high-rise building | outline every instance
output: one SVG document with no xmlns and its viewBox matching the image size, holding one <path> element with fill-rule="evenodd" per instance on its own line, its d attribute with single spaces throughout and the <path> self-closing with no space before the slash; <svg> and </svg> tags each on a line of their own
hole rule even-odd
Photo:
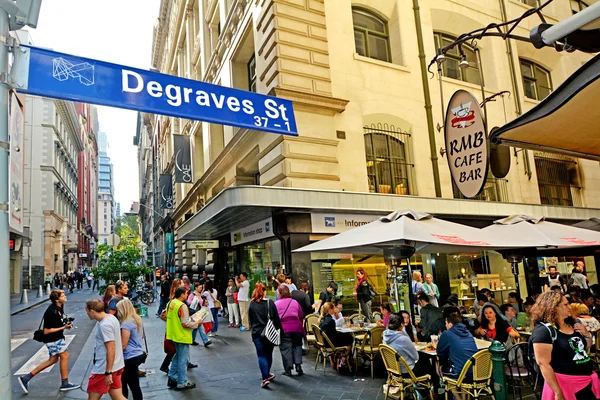
<svg viewBox="0 0 600 400">
<path fill-rule="evenodd" d="M 114 233 L 115 225 L 115 215 L 113 169 L 110 159 L 107 153 L 108 145 L 108 141 L 104 132 L 99 132 L 99 161 L 98 184 L 98 240 L 99 244 L 104 244 L 108 242 L 108 236 Z"/>
<path fill-rule="evenodd" d="M 121 217 L 121 207 L 120 202 L 116 202 L 115 210 L 115 214 L 117 219 Z"/>
</svg>

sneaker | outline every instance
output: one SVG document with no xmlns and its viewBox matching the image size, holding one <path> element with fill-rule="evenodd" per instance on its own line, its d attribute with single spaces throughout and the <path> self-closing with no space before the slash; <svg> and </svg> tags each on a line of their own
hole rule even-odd
<svg viewBox="0 0 600 400">
<path fill-rule="evenodd" d="M 233 324 L 229 324 L 228 327 L 229 328 L 231 328 L 235 326 Z"/>
<path fill-rule="evenodd" d="M 240 325 L 236 324 L 232 327 L 237 328 L 239 328 L 239 326 Z"/>
<path fill-rule="evenodd" d="M 177 387 L 177 381 L 174 380 L 169 377 L 168 380 L 167 384 L 168 388 L 172 389 Z"/>
<path fill-rule="evenodd" d="M 209 332 L 207 336 L 210 337 L 214 337 L 215 335 L 214 336 L 213 332 Z"/>
<path fill-rule="evenodd" d="M 261 388 L 265 388 L 270 382 L 269 379 L 266 379 L 262 381 L 261 384 Z"/>
<path fill-rule="evenodd" d="M 180 391 L 196 388 L 196 384 L 188 381 L 183 386 L 179 386 L 175 387 L 175 390 Z"/>
<path fill-rule="evenodd" d="M 27 394 L 29 393 L 28 388 L 28 380 L 24 380 L 25 376 L 19 376 L 18 379 L 18 381 L 21 387 L 25 394 Z"/>
<path fill-rule="evenodd" d="M 161 368 L 159 369 L 160 371 L 168 374 L 169 370 L 168 368 L 159 367 Z"/>
<path fill-rule="evenodd" d="M 82 386 L 79 384 L 73 384 L 69 382 L 66 383 L 61 385 L 60 387 L 60 391 L 69 391 L 80 388 Z"/>
<path fill-rule="evenodd" d="M 187 369 L 197 368 L 199 366 L 196 364 L 194 364 L 190 362 L 188 362 Z"/>
<path fill-rule="evenodd" d="M 248 329 L 242 326 L 241 328 L 240 326 L 240 331 L 247 331 Z"/>
<path fill-rule="evenodd" d="M 270 381 L 274 380 L 275 376 L 275 374 L 271 373 L 270 373 L 269 377 L 266 379 Z"/>
<path fill-rule="evenodd" d="M 190 345 L 194 346 L 198 346 L 199 344 L 199 343 L 195 341 Z"/>
<path fill-rule="evenodd" d="M 206 347 L 210 346 L 213 342 L 209 340 L 210 341 L 207 341 L 204 345 L 204 347 Z"/>
</svg>

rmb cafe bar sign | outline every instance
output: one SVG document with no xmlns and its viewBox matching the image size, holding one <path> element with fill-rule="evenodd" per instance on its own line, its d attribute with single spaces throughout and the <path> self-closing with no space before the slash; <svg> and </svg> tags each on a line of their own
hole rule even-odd
<svg viewBox="0 0 600 400">
<path fill-rule="evenodd" d="M 485 125 L 477 99 L 471 93 L 464 90 L 458 90 L 453 94 L 448 105 L 444 127 L 446 151 L 446 155 L 453 180 L 462 194 L 469 199 L 478 195 L 485 184 L 487 177 L 489 153 L 489 148 Z"/>
</svg>

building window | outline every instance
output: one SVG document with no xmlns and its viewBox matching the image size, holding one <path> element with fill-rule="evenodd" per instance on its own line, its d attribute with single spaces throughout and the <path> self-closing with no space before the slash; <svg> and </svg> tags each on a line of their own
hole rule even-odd
<svg viewBox="0 0 600 400">
<path fill-rule="evenodd" d="M 384 20 L 370 12 L 359 8 L 353 8 L 353 21 L 356 52 L 360 55 L 391 63 L 388 27 Z"/>
<path fill-rule="evenodd" d="M 528 5 L 532 7 L 538 7 L 539 5 L 539 0 L 518 0 L 522 3 Z"/>
<path fill-rule="evenodd" d="M 248 62 L 247 66 L 248 80 L 248 85 L 249 91 L 254 92 L 258 91 L 257 90 L 256 83 L 257 85 L 255 54 L 254 56 L 254 53 Z"/>
<path fill-rule="evenodd" d="M 477 200 L 491 202 L 509 202 L 508 193 L 508 180 L 494 177 L 490 169 L 488 173 L 486 181 L 480 193 L 470 200 Z M 453 196 L 456 199 L 467 199 L 460 191 L 454 180 L 452 180 Z"/>
<path fill-rule="evenodd" d="M 526 60 L 521 59 L 520 63 L 523 81 L 525 96 L 535 100 L 542 100 L 552 92 L 552 85 L 549 71 L 537 64 Z"/>
<path fill-rule="evenodd" d="M 588 2 L 581 0 L 571 0 L 570 3 L 571 3 L 571 7 L 573 14 L 575 14 L 590 6 L 589 5 Z"/>
<path fill-rule="evenodd" d="M 446 52 L 445 55 L 446 61 L 442 63 L 442 74 L 447 77 L 475 84 L 480 86 L 480 75 L 477 63 L 477 56 L 473 48 L 467 44 L 463 44 L 461 47 L 468 63 L 468 66 L 460 68 L 460 64 L 462 60 L 462 56 L 457 46 L 454 47 Z M 456 37 L 440 33 L 434 33 L 434 39 L 436 50 L 446 46 L 455 41 Z"/>
<path fill-rule="evenodd" d="M 582 206 L 580 192 L 581 190 L 577 163 L 573 160 L 565 158 L 558 158 L 552 154 L 538 153 L 534 157 L 541 203 L 543 204 L 567 206 Z"/>
<path fill-rule="evenodd" d="M 410 186 L 410 178 L 414 164 L 412 164 L 410 157 L 410 134 L 386 125 L 379 124 L 376 126 L 364 127 L 365 132 L 364 137 L 366 156 L 366 162 L 369 185 L 370 192 L 404 195 L 411 194 Z"/>
</svg>

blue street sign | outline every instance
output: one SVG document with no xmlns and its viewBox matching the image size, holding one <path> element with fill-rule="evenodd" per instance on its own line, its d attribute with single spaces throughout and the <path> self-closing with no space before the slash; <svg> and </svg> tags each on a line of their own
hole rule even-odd
<svg viewBox="0 0 600 400">
<path fill-rule="evenodd" d="M 109 106 L 233 126 L 296 136 L 298 135 L 292 102 L 284 99 L 177 77 L 173 76 L 70 55 L 33 47 L 23 46 L 30 48 L 30 62 L 27 88 L 16 89 L 25 93 L 47 97 Z"/>
</svg>

